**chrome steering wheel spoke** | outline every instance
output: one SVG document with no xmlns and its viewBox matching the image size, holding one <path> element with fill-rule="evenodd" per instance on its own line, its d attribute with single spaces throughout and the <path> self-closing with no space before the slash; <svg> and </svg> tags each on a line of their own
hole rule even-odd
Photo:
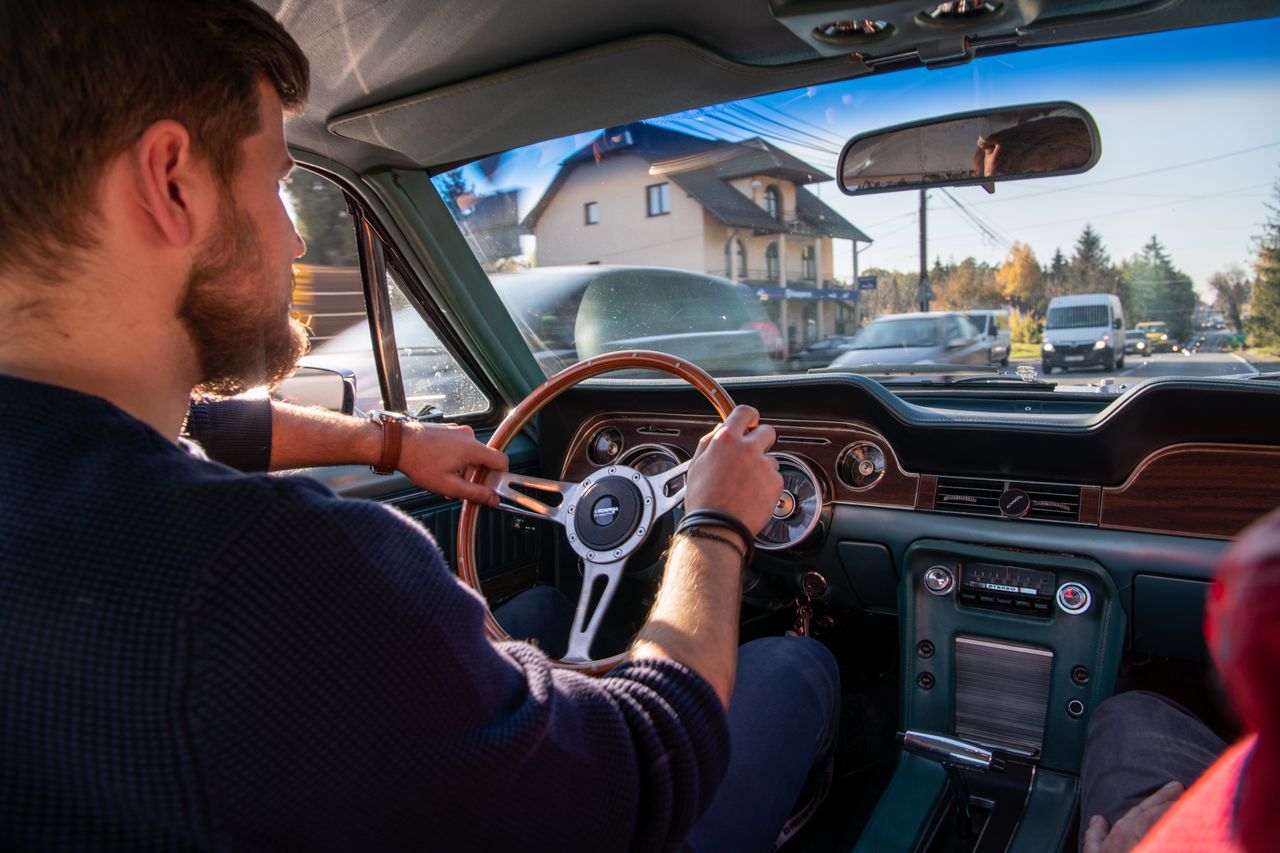
<svg viewBox="0 0 1280 853">
<path fill-rule="evenodd" d="M 508 472 L 490 472 L 483 482 L 501 496 L 497 509 L 514 514 L 557 523 L 566 527 L 569 520 L 569 508 L 573 506 L 581 489 L 579 484 L 547 479 L 523 474 Z M 551 496 L 559 496 L 560 500 L 554 504 L 550 504 L 514 487 Z"/>
<path fill-rule="evenodd" d="M 647 476 L 648 482 L 654 493 L 655 507 L 655 521 L 683 503 L 687 483 L 682 483 L 671 495 L 667 495 L 667 487 L 669 483 L 686 473 L 691 465 L 692 459 L 686 461 L 664 472 L 654 475 Z"/>
<path fill-rule="evenodd" d="M 593 660 L 590 656 L 591 648 L 609 605 L 618 588 L 625 564 L 625 559 L 607 563 L 598 563 L 584 558 L 583 582 L 575 613 L 566 653 L 563 659 L 568 662 L 583 662 Z M 594 592 L 599 583 L 605 584 L 597 599 Z M 593 611 L 589 609 L 594 598 L 596 602 Z"/>
</svg>

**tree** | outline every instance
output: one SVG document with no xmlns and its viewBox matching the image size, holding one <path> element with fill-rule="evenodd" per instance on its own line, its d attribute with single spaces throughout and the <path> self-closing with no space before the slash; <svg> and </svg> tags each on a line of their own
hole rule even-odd
<svg viewBox="0 0 1280 853">
<path fill-rule="evenodd" d="M 993 268 L 985 263 L 979 263 L 972 256 L 957 264 L 951 264 L 941 267 L 941 278 L 931 278 L 930 285 L 937 296 L 935 307 L 939 310 L 964 310 L 999 307 L 1003 301 Z"/>
<path fill-rule="evenodd" d="M 1224 313 L 1232 328 L 1238 333 L 1244 333 L 1243 307 L 1249 303 L 1252 286 L 1245 271 L 1239 266 L 1233 264 L 1225 270 L 1216 272 L 1208 278 L 1208 283 L 1215 293 L 1214 306 Z"/>
<path fill-rule="evenodd" d="M 1168 326 L 1170 335 L 1180 340 L 1188 340 L 1193 330 L 1192 316 L 1196 308 L 1197 300 L 1190 277 L 1176 267 L 1154 234 L 1141 252 L 1124 264 L 1127 296 L 1127 308 L 1130 322 L 1149 321 L 1164 321 Z"/>
<path fill-rule="evenodd" d="M 294 171 L 285 185 L 285 190 L 289 197 L 297 220 L 298 229 L 307 246 L 306 253 L 301 260 L 310 264 L 333 266 L 355 266 L 358 262 L 354 230 L 343 193 L 333 184 L 300 168 Z"/>
<path fill-rule="evenodd" d="M 996 272 L 996 281 L 1005 300 L 1010 304 L 1024 312 L 1032 311 L 1040 300 L 1042 289 L 1042 271 L 1031 248 L 1025 244 L 1015 241 L 1009 254 Z"/>
<path fill-rule="evenodd" d="M 874 275 L 878 278 L 877 289 L 872 291 L 861 291 L 860 296 L 864 321 L 885 314 L 903 313 L 914 311 L 916 307 L 916 296 L 919 279 L 918 273 L 906 273 L 874 268 L 863 270 L 862 275 Z"/>
<path fill-rule="evenodd" d="M 1278 205 L 1266 205 L 1270 215 L 1263 227 L 1263 233 L 1257 238 L 1258 252 L 1254 267 L 1255 279 L 1253 286 L 1250 316 L 1247 325 L 1251 344 L 1255 346 L 1280 347 L 1280 180 L 1273 189 Z"/>
<path fill-rule="evenodd" d="M 1074 254 L 1063 271 L 1061 293 L 1054 295 L 1096 293 L 1111 293 L 1123 296 L 1121 274 L 1112 264 L 1099 234 L 1087 223 L 1077 241 Z"/>
</svg>

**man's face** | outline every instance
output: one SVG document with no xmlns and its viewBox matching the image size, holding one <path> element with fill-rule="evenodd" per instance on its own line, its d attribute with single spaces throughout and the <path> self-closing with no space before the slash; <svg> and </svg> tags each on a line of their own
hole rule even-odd
<svg viewBox="0 0 1280 853">
<path fill-rule="evenodd" d="M 271 384 L 289 373 L 307 347 L 306 329 L 289 316 L 293 262 L 305 250 L 280 197 L 279 184 L 293 165 L 284 142 L 282 107 L 272 87 L 259 83 L 259 129 L 241 143 L 240 161 L 229 187 L 220 200 L 218 219 L 213 231 L 193 261 L 184 298 L 178 313 L 191 335 L 199 362 L 200 390 L 222 394 L 233 394 L 261 384 Z"/>
</svg>

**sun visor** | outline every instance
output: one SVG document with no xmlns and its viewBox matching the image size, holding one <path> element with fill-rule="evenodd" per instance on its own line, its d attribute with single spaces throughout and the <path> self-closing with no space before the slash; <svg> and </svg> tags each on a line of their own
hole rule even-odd
<svg viewBox="0 0 1280 853">
<path fill-rule="evenodd" d="M 757 66 L 734 63 L 678 37 L 647 36 L 614 42 L 333 117 L 327 124 L 330 133 L 395 150 L 424 166 L 456 162 L 565 135 L 742 98 L 870 73 L 870 67 L 848 56 L 783 66 Z"/>
</svg>

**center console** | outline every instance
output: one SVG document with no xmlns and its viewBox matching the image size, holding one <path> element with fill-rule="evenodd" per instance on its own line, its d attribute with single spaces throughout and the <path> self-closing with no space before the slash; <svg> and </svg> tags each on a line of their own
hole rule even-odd
<svg viewBox="0 0 1280 853">
<path fill-rule="evenodd" d="M 955 762 L 920 750 L 903 752 L 892 779 L 858 845 L 860 851 L 904 850 L 1049 851 L 1062 849 L 1069 835 L 1077 800 L 1079 767 L 1090 713 L 1112 691 L 1123 645 L 1125 618 L 1111 575 L 1100 564 L 1077 556 L 1002 549 L 942 540 L 919 540 L 906 553 L 898 592 L 902 651 L 902 730 L 948 738 L 992 754 L 998 773 L 955 768 Z M 953 832 L 959 797 L 973 810 L 973 833 Z"/>
</svg>

